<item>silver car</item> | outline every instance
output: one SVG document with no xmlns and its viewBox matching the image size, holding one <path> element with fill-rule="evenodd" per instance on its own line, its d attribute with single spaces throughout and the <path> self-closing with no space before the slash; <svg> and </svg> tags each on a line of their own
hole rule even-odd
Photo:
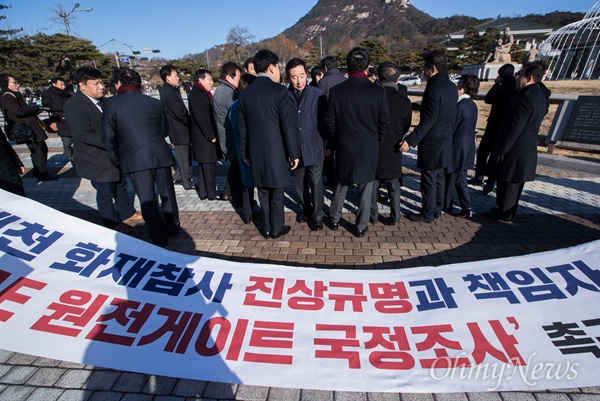
<svg viewBox="0 0 600 401">
<path fill-rule="evenodd" d="M 421 78 L 417 76 L 407 76 L 399 78 L 398 83 L 399 84 L 406 86 L 420 86 L 422 83 Z"/>
</svg>

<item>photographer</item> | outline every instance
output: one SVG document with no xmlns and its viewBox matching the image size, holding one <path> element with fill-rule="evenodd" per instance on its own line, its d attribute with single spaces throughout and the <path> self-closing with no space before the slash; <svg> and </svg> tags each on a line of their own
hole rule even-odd
<svg viewBox="0 0 600 401">
<path fill-rule="evenodd" d="M 2 109 L 4 115 L 7 137 L 14 129 L 18 129 L 29 127 L 32 132 L 32 138 L 26 142 L 31 154 L 31 158 L 33 165 L 33 175 L 41 181 L 55 180 L 57 178 L 50 173 L 46 167 L 48 150 L 47 146 L 45 142 L 47 138 L 44 125 L 37 116 L 40 109 L 36 106 L 28 106 L 19 90 L 19 81 L 12 75 L 8 74 L 0 75 L 0 81 Z"/>
<path fill-rule="evenodd" d="M 49 129 L 48 132 L 57 133 L 61 138 L 63 145 L 64 154 L 68 157 L 69 161 L 73 162 L 73 144 L 71 134 L 63 115 L 63 109 L 65 104 L 71 96 L 66 89 L 66 82 L 60 77 L 55 77 L 50 80 L 50 87 L 42 93 L 41 99 L 44 110 L 49 112 L 50 118 L 44 121 Z"/>
</svg>

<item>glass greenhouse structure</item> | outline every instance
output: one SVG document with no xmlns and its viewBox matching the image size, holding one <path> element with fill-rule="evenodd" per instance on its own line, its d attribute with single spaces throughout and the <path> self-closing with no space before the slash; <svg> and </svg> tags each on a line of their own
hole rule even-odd
<svg viewBox="0 0 600 401">
<path fill-rule="evenodd" d="M 565 26 L 552 33 L 541 45 L 537 59 L 548 65 L 547 79 L 558 80 L 574 79 L 581 80 L 600 79 L 600 65 L 599 61 L 600 47 L 600 0 L 588 12 L 582 20 Z"/>
</svg>

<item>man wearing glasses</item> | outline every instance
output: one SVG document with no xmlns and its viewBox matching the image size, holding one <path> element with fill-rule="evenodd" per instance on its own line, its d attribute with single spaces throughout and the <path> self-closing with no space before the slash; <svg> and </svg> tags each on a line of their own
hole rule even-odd
<svg viewBox="0 0 600 401">
<path fill-rule="evenodd" d="M 32 129 L 34 136 L 33 141 L 28 142 L 27 145 L 30 151 L 33 165 L 33 175 L 41 181 L 48 181 L 58 179 L 47 170 L 47 159 L 48 149 L 45 141 L 47 138 L 44 125 L 37 116 L 40 113 L 38 107 L 34 105 L 28 105 L 19 90 L 20 84 L 17 78 L 9 74 L 0 75 L 0 80 L 2 111 L 4 115 L 7 133 L 9 133 L 16 124 L 26 124 Z"/>
<path fill-rule="evenodd" d="M 75 169 L 79 177 L 89 179 L 96 192 L 97 207 L 103 226 L 127 234 L 133 232 L 132 228 L 122 222 L 141 220 L 141 215 L 136 213 L 132 201 L 127 194 L 127 184 L 118 168 L 110 160 L 109 155 L 102 141 L 102 102 L 104 98 L 104 84 L 101 72 L 93 67 L 85 66 L 75 71 L 72 82 L 77 85 L 78 90 L 67 102 L 64 107 L 64 115 L 72 135 L 74 146 L 74 155 Z"/>
</svg>

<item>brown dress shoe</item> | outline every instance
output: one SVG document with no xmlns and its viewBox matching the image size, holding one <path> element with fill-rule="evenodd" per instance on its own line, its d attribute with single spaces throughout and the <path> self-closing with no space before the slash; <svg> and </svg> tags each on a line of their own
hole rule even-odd
<svg viewBox="0 0 600 401">
<path fill-rule="evenodd" d="M 133 222 L 138 221 L 143 219 L 142 215 L 140 213 L 136 212 L 132 215 L 132 216 L 122 222 Z"/>
</svg>

